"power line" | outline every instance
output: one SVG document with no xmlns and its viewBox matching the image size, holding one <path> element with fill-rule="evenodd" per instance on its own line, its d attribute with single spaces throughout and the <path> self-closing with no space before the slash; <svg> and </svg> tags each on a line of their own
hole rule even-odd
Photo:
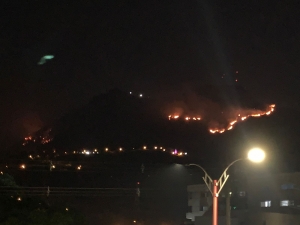
<svg viewBox="0 0 300 225">
<path fill-rule="evenodd" d="M 136 191 L 136 188 L 134 187 L 130 188 L 126 187 L 114 188 L 109 187 L 93 188 L 87 187 L 89 188 L 83 187 L 50 187 L 51 190 L 93 190 L 112 191 L 125 191 L 123 190 L 132 191 Z M 24 190 L 37 189 L 35 190 L 43 189 L 47 189 L 48 187 L 49 186 L 39 187 L 32 187 L 20 186 L 16 187 L 0 186 L 0 192 L 3 190 L 7 189 L 10 190 Z M 143 190 L 148 191 L 162 191 L 175 190 L 179 188 L 177 188 L 142 188 Z"/>
<path fill-rule="evenodd" d="M 87 188 L 62 187 L 52 187 L 54 188 L 48 187 L 8 187 L 0 186 L 0 195 L 5 196 L 5 195 L 13 197 L 13 195 L 17 195 L 38 196 L 55 196 L 53 197 L 63 196 L 67 197 L 70 196 L 78 196 L 87 197 L 91 196 L 102 197 L 132 197 L 130 198 L 136 197 L 151 198 L 160 194 L 160 198 L 172 198 L 172 196 L 167 196 L 164 192 L 169 192 L 171 189 L 158 189 L 152 188 L 138 189 L 138 193 L 136 188 Z M 177 189 L 172 189 L 173 191 Z"/>
</svg>

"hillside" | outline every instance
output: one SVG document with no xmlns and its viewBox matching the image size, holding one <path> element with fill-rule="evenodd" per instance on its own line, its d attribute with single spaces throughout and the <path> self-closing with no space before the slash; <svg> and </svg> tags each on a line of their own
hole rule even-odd
<svg viewBox="0 0 300 225">
<path fill-rule="evenodd" d="M 261 146 L 271 152 L 278 152 L 278 148 L 285 148 L 287 152 L 297 152 L 296 149 L 299 144 L 298 137 L 300 121 L 298 117 L 298 111 L 277 107 L 274 114 L 257 118 L 250 118 L 245 121 L 236 124 L 233 129 L 222 134 L 212 134 L 208 132 L 208 126 L 205 120 L 201 121 L 168 120 L 167 115 L 162 109 L 163 101 L 152 98 L 134 96 L 119 90 L 113 90 L 95 97 L 86 105 L 76 110 L 71 111 L 63 117 L 52 126 L 51 131 L 48 129 L 41 130 L 36 136 L 43 136 L 46 132 L 51 141 L 34 149 L 57 149 L 57 151 L 71 151 L 86 148 L 96 148 L 104 150 L 107 147 L 116 150 L 121 147 L 125 150 L 140 149 L 144 146 L 162 146 L 165 148 L 173 148 L 182 149 L 188 152 L 197 159 L 227 159 L 238 157 L 242 154 L 242 150 L 255 146 Z M 253 106 L 255 101 L 250 99 L 248 104 Z M 240 99 L 244 94 L 239 94 Z"/>
</svg>

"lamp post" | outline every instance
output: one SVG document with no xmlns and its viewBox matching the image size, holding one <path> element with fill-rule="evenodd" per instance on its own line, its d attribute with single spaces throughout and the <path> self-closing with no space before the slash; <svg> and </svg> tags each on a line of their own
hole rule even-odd
<svg viewBox="0 0 300 225">
<path fill-rule="evenodd" d="M 205 183 L 212 195 L 213 199 L 212 206 L 213 210 L 212 217 L 212 225 L 218 225 L 218 197 L 221 191 L 229 177 L 229 174 L 227 174 L 228 169 L 234 164 L 239 161 L 244 160 L 245 158 L 241 158 L 236 160 L 235 160 L 226 167 L 226 168 L 218 180 L 212 180 L 212 179 L 208 174 L 204 168 L 197 164 L 188 164 L 188 166 L 195 166 L 201 169 L 205 174 L 203 178 L 203 179 Z M 253 148 L 248 152 L 248 156 L 247 159 L 248 159 L 253 162 L 258 163 L 263 161 L 265 157 L 265 155 L 264 151 L 258 148 Z"/>
</svg>

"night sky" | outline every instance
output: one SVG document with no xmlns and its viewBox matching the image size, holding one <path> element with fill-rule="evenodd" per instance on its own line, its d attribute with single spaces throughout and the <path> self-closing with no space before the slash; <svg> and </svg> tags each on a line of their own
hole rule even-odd
<svg viewBox="0 0 300 225">
<path fill-rule="evenodd" d="M 0 123 L 2 132 L 7 133 L 7 129 L 16 136 L 35 131 L 44 125 L 57 119 L 66 112 L 86 103 L 94 96 L 113 88 L 118 88 L 145 93 L 150 96 L 156 96 L 169 90 L 181 90 L 183 85 L 199 86 L 209 84 L 216 85 L 222 83 L 231 85 L 238 83 L 257 98 L 267 102 L 273 102 L 285 107 L 298 107 L 299 94 L 300 46 L 299 42 L 300 32 L 299 1 L 256 1 L 252 0 L 208 1 L 155 1 L 37 1 L 1 1 L 0 26 L 0 66 L 1 70 L 0 83 Z M 38 65 L 39 60 L 45 55 L 55 55 L 43 65 Z"/>
</svg>

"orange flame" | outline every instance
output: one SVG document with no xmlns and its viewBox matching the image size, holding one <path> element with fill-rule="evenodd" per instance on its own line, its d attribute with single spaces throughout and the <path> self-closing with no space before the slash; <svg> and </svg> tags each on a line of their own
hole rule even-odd
<svg viewBox="0 0 300 225">
<path fill-rule="evenodd" d="M 226 129 L 224 128 L 209 128 L 209 132 L 213 134 L 216 133 L 223 133 L 227 130 L 231 130 L 233 129 L 235 124 L 240 121 L 245 121 L 247 118 L 252 117 L 260 117 L 264 115 L 270 115 L 275 109 L 275 104 L 272 104 L 271 106 L 270 104 L 267 110 L 268 111 L 257 113 L 257 111 L 254 113 L 246 115 L 237 114 L 236 119 L 233 120 L 229 122 L 229 124 Z M 191 117 L 187 116 L 183 118 L 187 121 L 191 120 L 201 120 L 201 117 Z M 178 115 L 169 115 L 169 120 L 173 119 L 177 119 L 181 117 Z"/>
</svg>

